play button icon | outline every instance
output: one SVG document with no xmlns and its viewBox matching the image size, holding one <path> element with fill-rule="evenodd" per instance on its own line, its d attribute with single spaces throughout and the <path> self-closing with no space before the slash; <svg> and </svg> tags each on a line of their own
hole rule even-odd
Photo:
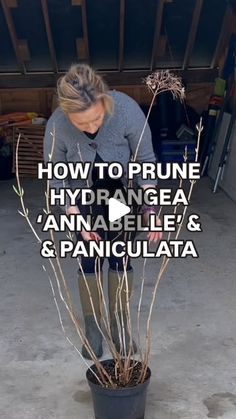
<svg viewBox="0 0 236 419">
<path fill-rule="evenodd" d="M 119 219 L 125 215 L 131 212 L 131 208 L 114 198 L 110 198 L 109 201 L 108 210 L 108 214 L 109 222 L 113 222 Z"/>
</svg>

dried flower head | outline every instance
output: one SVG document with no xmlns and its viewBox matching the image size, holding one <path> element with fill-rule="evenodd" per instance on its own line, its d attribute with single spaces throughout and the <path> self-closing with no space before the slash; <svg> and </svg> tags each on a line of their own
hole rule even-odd
<svg viewBox="0 0 236 419">
<path fill-rule="evenodd" d="M 168 70 L 157 70 L 145 78 L 145 82 L 150 90 L 152 91 L 152 93 L 156 95 L 162 92 L 166 91 L 170 91 L 172 94 L 174 98 L 178 99 L 183 100 L 185 96 L 185 89 L 180 78 L 173 74 Z"/>
</svg>

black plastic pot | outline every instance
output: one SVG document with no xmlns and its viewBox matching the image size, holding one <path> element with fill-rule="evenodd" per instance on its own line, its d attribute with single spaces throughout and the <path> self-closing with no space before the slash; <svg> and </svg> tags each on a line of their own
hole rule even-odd
<svg viewBox="0 0 236 419">
<path fill-rule="evenodd" d="M 114 389 L 102 387 L 100 384 L 95 384 L 92 372 L 88 368 L 86 375 L 91 390 L 94 408 L 95 419 L 144 419 L 145 412 L 147 388 L 150 381 L 151 371 L 148 367 L 147 377 L 144 383 L 131 387 L 127 387 Z M 114 360 L 106 360 L 100 362 L 105 368 L 109 363 L 114 365 Z M 95 364 L 91 367 L 95 372 L 96 370 Z"/>
</svg>

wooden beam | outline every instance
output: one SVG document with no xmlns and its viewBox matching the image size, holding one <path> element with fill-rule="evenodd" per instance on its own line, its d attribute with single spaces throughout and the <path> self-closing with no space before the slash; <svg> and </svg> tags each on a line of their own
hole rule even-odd
<svg viewBox="0 0 236 419">
<path fill-rule="evenodd" d="M 22 61 L 19 49 L 18 40 L 15 27 L 14 24 L 10 10 L 6 2 L 6 0 L 1 0 L 2 7 L 4 15 L 9 32 L 13 46 L 15 53 L 18 65 L 19 65 L 20 70 L 23 74 L 26 73 L 26 70 L 24 62 Z"/>
<path fill-rule="evenodd" d="M 29 62 L 31 59 L 30 51 L 29 50 L 28 43 L 26 39 L 19 39 L 18 42 L 18 47 L 21 60 L 25 63 L 25 62 Z"/>
<path fill-rule="evenodd" d="M 232 23 L 233 15 L 232 8 L 228 5 L 226 9 L 221 29 L 217 44 L 212 58 L 211 64 L 211 68 L 218 66 L 220 57 L 223 52 L 223 50 L 227 45 L 230 39 L 232 32 L 231 21 Z"/>
<path fill-rule="evenodd" d="M 195 0 L 195 7 L 194 9 L 192 21 L 189 35 L 187 45 L 185 52 L 182 68 L 184 70 L 188 68 L 189 61 L 191 56 L 195 41 L 198 27 L 202 8 L 203 4 L 203 0 Z"/>
<path fill-rule="evenodd" d="M 153 43 L 151 60 L 150 69 L 152 71 L 156 65 L 157 52 L 160 38 L 162 21 L 163 13 L 164 8 L 165 0 L 160 0 L 157 2 L 156 19 L 154 34 Z"/>
<path fill-rule="evenodd" d="M 84 38 L 76 38 L 76 44 L 77 56 L 79 61 L 88 61 L 87 51 L 86 44 Z"/>
<path fill-rule="evenodd" d="M 165 54 L 167 46 L 168 39 L 166 35 L 161 35 L 159 39 L 159 44 L 156 57 L 159 58 L 163 57 Z M 172 64 L 173 66 L 173 63 Z"/>
<path fill-rule="evenodd" d="M 32 72 L 24 75 L 16 74 L 1 73 L 0 84 L 0 89 L 11 88 L 17 89 L 18 88 L 44 88 L 55 87 L 59 76 L 66 74 L 62 72 L 57 74 L 53 73 L 38 73 Z M 109 86 L 143 85 L 143 79 L 150 74 L 150 71 L 125 71 L 121 72 L 117 71 L 98 72 L 107 82 Z M 188 70 L 172 69 L 171 72 L 183 78 L 187 84 L 214 82 L 215 78 L 218 77 L 218 69 L 192 69 Z"/>
<path fill-rule="evenodd" d="M 18 0 L 5 0 L 6 6 L 10 8 L 14 8 L 18 7 Z"/>
<path fill-rule="evenodd" d="M 83 36 L 84 41 L 85 45 L 85 48 L 88 64 L 90 61 L 89 45 L 88 34 L 87 15 L 86 6 L 86 0 L 81 0 L 81 6 L 82 18 Z"/>
<path fill-rule="evenodd" d="M 41 0 L 41 4 L 44 20 L 47 36 L 48 44 L 51 58 L 54 72 L 58 73 L 58 67 L 56 55 L 56 52 L 53 39 L 51 27 L 50 23 L 48 7 L 48 3 L 47 0 Z"/>
<path fill-rule="evenodd" d="M 124 62 L 124 38 L 125 20 L 125 0 L 120 0 L 120 19 L 119 38 L 119 56 L 118 67 L 119 71 L 122 71 Z"/>
<path fill-rule="evenodd" d="M 74 6 L 81 6 L 83 1 L 84 0 L 71 0 L 71 5 Z"/>
</svg>

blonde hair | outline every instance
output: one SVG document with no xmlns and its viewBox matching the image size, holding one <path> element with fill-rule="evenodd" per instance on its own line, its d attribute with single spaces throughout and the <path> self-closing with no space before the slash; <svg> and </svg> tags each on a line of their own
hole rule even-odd
<svg viewBox="0 0 236 419">
<path fill-rule="evenodd" d="M 75 64 L 70 67 L 67 73 L 58 80 L 57 87 L 58 101 L 61 108 L 66 114 L 80 112 L 87 110 L 93 105 L 102 100 L 106 113 L 113 114 L 114 106 L 112 98 L 108 93 L 108 87 L 101 77 L 89 66 L 85 64 Z"/>
</svg>

